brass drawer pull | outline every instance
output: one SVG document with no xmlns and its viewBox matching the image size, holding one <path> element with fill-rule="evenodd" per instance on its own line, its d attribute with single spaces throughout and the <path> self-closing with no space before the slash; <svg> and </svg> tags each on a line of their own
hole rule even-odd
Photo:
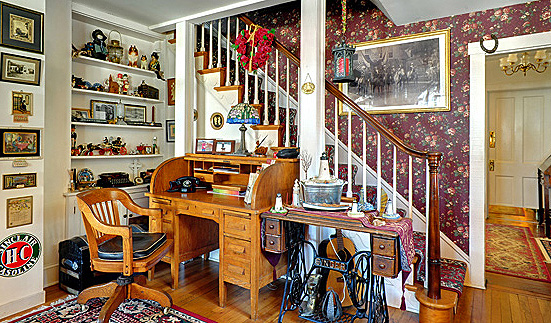
<svg viewBox="0 0 551 323">
<path fill-rule="evenodd" d="M 275 243 L 275 241 L 271 240 L 269 242 L 270 245 L 274 245 Z"/>
<path fill-rule="evenodd" d="M 384 250 L 385 249 L 385 245 L 381 244 L 379 247 L 379 249 Z"/>
<path fill-rule="evenodd" d="M 384 264 L 379 264 L 379 268 L 381 269 L 385 269 L 386 267 L 386 265 Z"/>
<path fill-rule="evenodd" d="M 270 225 L 269 226 L 270 229 L 274 229 L 275 226 L 272 224 Z"/>
</svg>

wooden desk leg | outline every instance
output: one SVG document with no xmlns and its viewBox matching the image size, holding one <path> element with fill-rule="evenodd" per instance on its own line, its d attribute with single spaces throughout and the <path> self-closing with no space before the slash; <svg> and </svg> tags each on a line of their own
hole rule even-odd
<svg viewBox="0 0 551 323">
<path fill-rule="evenodd" d="M 219 306 L 223 308 L 225 306 L 227 295 L 227 287 L 224 281 L 224 263 L 225 259 L 224 254 L 224 228 L 225 218 L 222 214 L 219 221 L 219 278 Z"/>
<path fill-rule="evenodd" d="M 251 307 L 250 312 L 251 310 L 250 316 L 252 320 L 257 320 L 258 314 L 258 298 L 259 294 L 258 283 L 254 283 L 256 284 L 251 284 L 250 296 L 251 300 Z"/>
<path fill-rule="evenodd" d="M 220 277 L 219 280 L 219 306 L 223 308 L 225 307 L 226 300 L 227 294 L 227 286 L 225 282 L 223 281 L 223 277 Z"/>
</svg>

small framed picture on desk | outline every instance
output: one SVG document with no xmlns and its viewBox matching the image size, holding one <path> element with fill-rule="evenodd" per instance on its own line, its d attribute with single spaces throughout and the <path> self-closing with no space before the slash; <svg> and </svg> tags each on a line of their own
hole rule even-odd
<svg viewBox="0 0 551 323">
<path fill-rule="evenodd" d="M 214 152 L 215 145 L 216 141 L 215 139 L 209 139 L 197 138 L 196 140 L 196 144 L 195 153 L 213 154 Z"/>
<path fill-rule="evenodd" d="M 235 148 L 235 140 L 216 140 L 215 145 L 214 153 L 217 154 L 230 154 L 234 152 Z"/>
</svg>

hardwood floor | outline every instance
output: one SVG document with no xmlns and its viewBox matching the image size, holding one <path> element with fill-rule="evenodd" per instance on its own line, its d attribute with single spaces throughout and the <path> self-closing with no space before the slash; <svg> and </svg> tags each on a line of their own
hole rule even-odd
<svg viewBox="0 0 551 323">
<path fill-rule="evenodd" d="M 533 323 L 551 323 L 551 283 L 534 281 L 491 273 L 486 273 L 487 281 L 487 289 L 483 290 L 466 287 L 459 301 L 454 323 L 480 322 L 495 323 L 506 322 Z M 165 264 L 158 265 L 154 280 L 147 284 L 151 287 L 167 291 L 172 297 L 175 305 L 199 314 L 221 323 L 236 323 L 253 322 L 249 317 L 250 293 L 246 290 L 233 285 L 228 286 L 228 301 L 225 308 L 218 307 L 218 263 L 198 258 L 189 263 L 180 265 L 180 274 L 181 280 L 178 289 L 174 290 L 170 288 L 171 279 L 169 266 Z M 265 287 L 260 291 L 259 302 L 259 319 L 255 322 L 277 322 L 284 283 L 282 279 L 274 283 L 275 290 Z M 488 222 L 527 226 L 531 228 L 535 236 L 541 235 L 540 230 L 534 222 L 532 214 L 527 210 L 521 212 L 492 208 Z M 390 323 L 409 323 L 418 321 L 418 315 L 389 307 Z M 68 295 L 56 286 L 46 288 L 46 304 Z M 297 318 L 297 311 L 287 313 L 284 318 L 284 322 L 308 322 Z M 366 320 L 359 320 L 355 322 L 366 322 Z"/>
</svg>

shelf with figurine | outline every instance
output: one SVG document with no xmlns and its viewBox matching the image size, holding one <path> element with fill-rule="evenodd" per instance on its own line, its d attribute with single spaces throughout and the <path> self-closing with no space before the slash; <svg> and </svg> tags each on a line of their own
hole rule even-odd
<svg viewBox="0 0 551 323">
<path fill-rule="evenodd" d="M 153 145 L 148 145 L 141 143 L 137 145 L 135 149 L 129 150 L 126 144 L 121 137 L 105 137 L 99 144 L 89 143 L 85 143 L 77 145 L 77 135 L 76 131 L 73 127 L 71 130 L 71 159 L 103 158 L 116 158 L 161 157 L 161 156 L 157 142 L 157 137 L 153 137 Z"/>
<path fill-rule="evenodd" d="M 80 126 L 103 127 L 121 128 L 136 129 L 158 130 L 162 130 L 162 124 L 160 123 L 152 123 L 140 125 L 128 124 L 124 125 L 116 124 L 102 123 L 92 122 L 94 121 L 88 122 L 83 122 L 73 121 L 70 123 L 74 126 Z M 95 119 L 90 119 L 93 120 Z"/>
<path fill-rule="evenodd" d="M 93 95 L 108 97 L 113 97 L 123 99 L 127 99 L 146 102 L 157 103 L 164 103 L 164 101 L 156 99 L 146 98 L 141 97 L 137 96 L 120 94 L 106 92 L 90 90 L 86 89 L 73 88 L 72 91 L 74 94 Z"/>
<path fill-rule="evenodd" d="M 80 56 L 73 57 L 73 62 L 91 65 L 99 67 L 111 68 L 121 70 L 127 71 L 131 73 L 137 73 L 152 77 L 156 76 L 155 72 L 146 68 L 130 66 L 118 63 L 114 63 L 106 60 L 101 60 L 86 56 Z"/>
<path fill-rule="evenodd" d="M 162 157 L 165 155 L 159 154 L 135 154 L 133 155 L 103 155 L 81 156 L 71 156 L 72 161 L 73 160 L 90 159 L 122 159 L 127 158 L 125 159 L 132 158 L 151 158 Z"/>
</svg>

